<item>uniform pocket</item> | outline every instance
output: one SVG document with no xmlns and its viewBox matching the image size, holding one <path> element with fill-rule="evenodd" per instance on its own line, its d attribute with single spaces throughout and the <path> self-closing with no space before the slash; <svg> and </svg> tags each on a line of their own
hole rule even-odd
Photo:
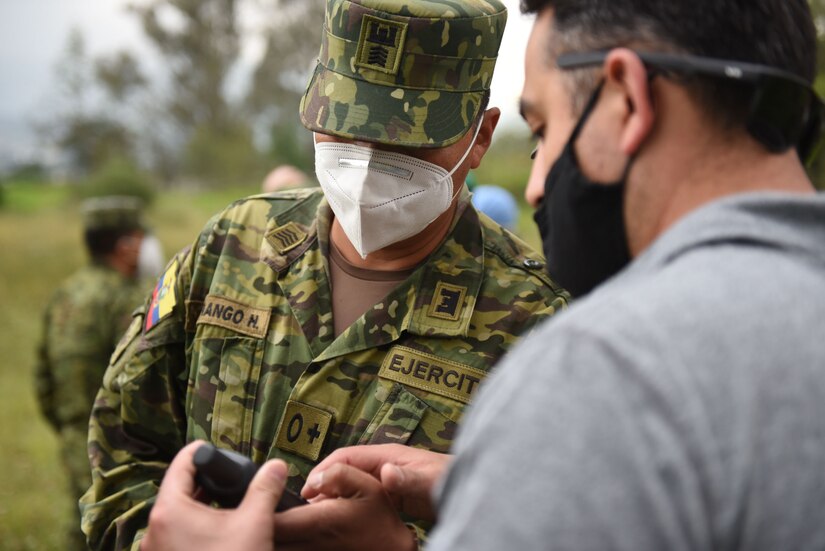
<svg viewBox="0 0 825 551">
<path fill-rule="evenodd" d="M 254 410 L 263 355 L 264 341 L 260 339 L 233 337 L 223 339 L 220 369 L 217 385 L 211 427 L 211 441 L 224 445 L 244 454 L 249 454 Z"/>
<path fill-rule="evenodd" d="M 358 444 L 384 444 L 389 443 L 406 444 L 420 423 L 428 409 L 427 404 L 409 391 L 403 385 L 395 383 L 393 387 L 385 401 L 376 413 L 364 432 Z"/>
</svg>

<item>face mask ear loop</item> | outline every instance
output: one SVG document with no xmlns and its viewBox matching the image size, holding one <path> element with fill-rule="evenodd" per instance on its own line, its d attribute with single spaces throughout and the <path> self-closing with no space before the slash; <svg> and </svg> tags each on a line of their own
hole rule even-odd
<svg viewBox="0 0 825 551">
<path fill-rule="evenodd" d="M 473 146 L 474 146 L 478 136 L 484 119 L 483 113 L 476 127 L 476 129 L 471 143 L 461 158 L 450 172 L 446 175 L 444 179 L 450 178 L 460 167 L 467 158 L 472 150 Z"/>
<path fill-rule="evenodd" d="M 475 132 L 471 143 L 461 158 L 452 170 L 444 177 L 442 181 L 453 178 L 452 176 L 464 162 L 467 158 L 476 142 L 478 136 L 484 119 L 484 115 L 483 113 L 476 126 Z M 454 186 L 457 188 L 454 193 L 450 201 L 451 204 L 459 194 L 463 186 L 463 182 L 461 186 Z"/>
</svg>

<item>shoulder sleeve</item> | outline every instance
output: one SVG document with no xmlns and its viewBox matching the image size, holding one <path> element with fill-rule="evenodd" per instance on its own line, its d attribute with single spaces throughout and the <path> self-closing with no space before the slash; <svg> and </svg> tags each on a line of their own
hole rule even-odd
<svg viewBox="0 0 825 551">
<path fill-rule="evenodd" d="M 585 549 L 650 551 L 712 548 L 711 529 L 702 511 L 703 498 L 685 450 L 676 445 L 681 428 L 671 413 L 679 408 L 635 364 L 637 358 L 624 347 L 581 330 L 555 330 L 545 326 L 520 345 L 481 391 L 456 444 L 457 456 L 439 491 L 439 522 L 427 548 L 431 551 L 530 549 L 580 550 Z"/>
<path fill-rule="evenodd" d="M 185 350 L 185 316 L 184 299 L 191 276 L 193 254 L 185 249 L 174 258 L 143 306 L 137 312 L 113 354 L 92 411 L 88 444 L 93 476 L 92 486 L 81 500 L 83 528 L 93 549 L 128 549 L 146 526 L 149 512 L 167 465 L 185 442 L 186 426 L 183 404 L 186 390 L 187 374 Z"/>
</svg>

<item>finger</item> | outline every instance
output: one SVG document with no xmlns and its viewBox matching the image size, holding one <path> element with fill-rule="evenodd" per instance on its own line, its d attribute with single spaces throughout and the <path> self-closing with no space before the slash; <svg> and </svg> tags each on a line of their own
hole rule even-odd
<svg viewBox="0 0 825 551">
<path fill-rule="evenodd" d="M 283 492 L 287 476 L 287 464 L 281 460 L 273 460 L 264 464 L 258 471 L 248 487 L 247 492 L 239 508 L 248 512 L 257 511 L 263 511 L 273 514 Z"/>
<path fill-rule="evenodd" d="M 322 494 L 335 498 L 350 498 L 361 495 L 379 492 L 383 491 L 380 481 L 371 475 L 355 467 L 341 463 L 337 463 L 306 482 L 308 486 L 318 494 Z"/>
<path fill-rule="evenodd" d="M 405 498 L 422 499 L 429 499 L 432 489 L 433 482 L 429 477 L 414 469 L 410 469 L 391 464 L 385 464 L 382 468 L 380 474 L 381 482 L 384 488 L 389 494 Z"/>
<path fill-rule="evenodd" d="M 336 450 L 314 468 L 309 474 L 307 483 L 301 493 L 305 498 L 309 499 L 318 495 L 315 481 L 322 473 L 333 466 L 338 464 L 349 465 L 370 474 L 377 479 L 381 468 L 385 463 L 393 462 L 398 455 L 404 451 L 404 447 L 396 444 L 353 446 Z"/>
<path fill-rule="evenodd" d="M 292 549 L 284 544 L 306 544 L 316 538 L 320 527 L 328 525 L 329 506 L 339 505 L 334 501 L 326 501 L 318 504 L 312 504 L 296 507 L 275 515 L 275 538 L 277 550 Z M 300 545 L 296 549 L 301 549 Z"/>
<path fill-rule="evenodd" d="M 195 478 L 196 470 L 193 461 L 194 456 L 198 448 L 205 443 L 202 441 L 194 441 L 180 450 L 169 466 L 162 482 L 159 492 L 159 497 L 166 494 L 183 494 L 189 496 L 194 495 L 195 489 Z"/>
<path fill-rule="evenodd" d="M 361 470 L 368 472 L 374 472 L 376 476 L 383 461 L 382 446 L 350 446 L 352 447 L 343 448 L 336 450 L 321 462 L 311 471 L 310 476 L 314 473 L 320 473 L 337 464 L 351 465 Z"/>
</svg>

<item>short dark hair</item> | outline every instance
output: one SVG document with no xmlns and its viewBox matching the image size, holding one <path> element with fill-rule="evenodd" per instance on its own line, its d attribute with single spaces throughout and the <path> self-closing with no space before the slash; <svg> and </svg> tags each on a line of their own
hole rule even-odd
<svg viewBox="0 0 825 551">
<path fill-rule="evenodd" d="M 615 47 L 627 47 L 749 62 L 784 69 L 812 83 L 816 70 L 816 30 L 807 0 L 520 0 L 524 13 L 536 13 L 548 8 L 554 9 L 554 38 L 547 51 L 553 63 L 559 54 L 574 51 L 600 50 Z M 747 89 L 741 85 L 705 77 L 696 77 L 687 84 L 697 102 L 725 128 L 743 124 L 747 115 Z M 573 79 L 574 108 L 580 112 L 589 93 L 585 87 L 595 88 L 593 72 L 573 71 L 579 75 Z"/>
</svg>

